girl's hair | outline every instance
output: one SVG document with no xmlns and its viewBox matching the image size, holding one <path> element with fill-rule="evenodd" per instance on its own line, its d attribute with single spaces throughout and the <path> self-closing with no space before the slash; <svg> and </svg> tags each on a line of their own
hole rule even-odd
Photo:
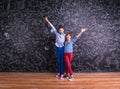
<svg viewBox="0 0 120 89">
<path fill-rule="evenodd" d="M 67 33 L 65 37 L 65 42 L 66 40 L 66 36 L 69 35 L 70 35 L 72 39 L 73 36 L 72 33 L 68 32 L 70 33 Z"/>
</svg>

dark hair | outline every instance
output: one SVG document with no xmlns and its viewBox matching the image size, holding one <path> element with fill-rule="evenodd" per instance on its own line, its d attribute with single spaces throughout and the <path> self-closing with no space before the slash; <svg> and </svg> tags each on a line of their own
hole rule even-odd
<svg viewBox="0 0 120 89">
<path fill-rule="evenodd" d="M 65 37 L 65 42 L 66 40 L 66 36 L 69 35 L 70 35 L 72 39 L 73 36 L 72 33 L 68 32 L 70 33 L 67 33 Z"/>
<path fill-rule="evenodd" d="M 64 28 L 64 26 L 60 25 L 58 26 L 58 30 L 61 28 L 65 29 Z"/>
</svg>

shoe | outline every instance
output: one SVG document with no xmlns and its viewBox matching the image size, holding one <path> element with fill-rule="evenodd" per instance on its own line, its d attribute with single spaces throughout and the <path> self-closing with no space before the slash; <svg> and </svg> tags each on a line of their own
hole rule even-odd
<svg viewBox="0 0 120 89">
<path fill-rule="evenodd" d="M 68 80 L 71 81 L 74 79 L 73 75 L 69 76 Z"/>
<path fill-rule="evenodd" d="M 64 75 L 61 75 L 60 78 L 60 80 L 63 80 L 64 79 Z"/>
<path fill-rule="evenodd" d="M 65 78 L 69 80 L 69 76 L 68 76 Z"/>
<path fill-rule="evenodd" d="M 67 74 L 65 72 L 64 76 L 66 79 Z"/>
<path fill-rule="evenodd" d="M 56 76 L 56 78 L 59 78 L 60 76 L 59 72 Z"/>
<path fill-rule="evenodd" d="M 69 79 L 69 78 L 68 74 L 66 74 L 63 76 L 67 79 Z"/>
</svg>

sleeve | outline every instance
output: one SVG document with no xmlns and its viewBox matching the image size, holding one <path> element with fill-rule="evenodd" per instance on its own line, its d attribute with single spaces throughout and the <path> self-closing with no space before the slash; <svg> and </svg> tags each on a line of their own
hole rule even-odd
<svg viewBox="0 0 120 89">
<path fill-rule="evenodd" d="M 53 25 L 53 24 L 50 23 L 50 27 L 51 26 L 54 33 L 57 34 L 57 30 L 56 29 Z"/>
<path fill-rule="evenodd" d="M 72 40 L 73 43 L 77 41 L 77 39 L 78 39 L 75 35 Z"/>
</svg>

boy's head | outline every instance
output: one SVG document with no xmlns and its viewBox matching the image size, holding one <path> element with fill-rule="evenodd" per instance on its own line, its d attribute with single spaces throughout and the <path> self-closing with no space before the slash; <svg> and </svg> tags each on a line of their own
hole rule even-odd
<svg viewBox="0 0 120 89">
<path fill-rule="evenodd" d="M 61 34 L 64 33 L 64 28 L 61 24 L 58 28 L 58 32 Z"/>
</svg>

